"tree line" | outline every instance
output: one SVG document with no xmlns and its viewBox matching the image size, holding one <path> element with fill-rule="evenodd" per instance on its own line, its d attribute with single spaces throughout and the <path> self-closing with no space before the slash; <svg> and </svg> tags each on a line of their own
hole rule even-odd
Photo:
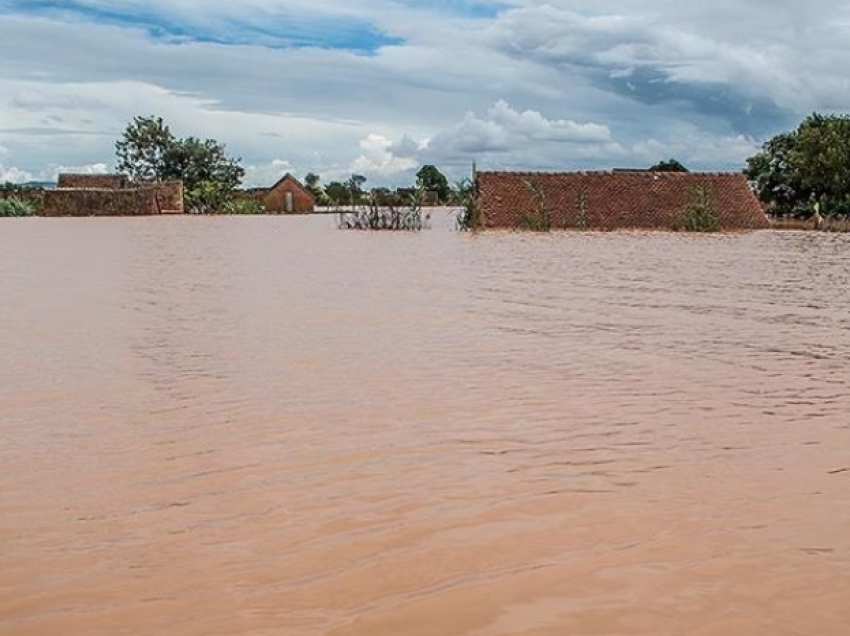
<svg viewBox="0 0 850 636">
<path fill-rule="evenodd" d="M 756 155 L 748 159 L 744 170 L 758 196 L 774 215 L 807 218 L 815 215 L 850 218 L 850 115 L 826 115 L 815 113 L 804 120 L 796 130 L 778 135 L 765 143 Z M 138 181 L 162 181 L 181 179 L 184 183 L 187 209 L 194 212 L 211 212 L 232 209 L 241 199 L 236 195 L 246 174 L 240 159 L 229 156 L 226 146 L 213 139 L 177 138 L 161 117 L 134 117 L 116 143 L 117 170 Z M 345 181 L 335 180 L 323 185 L 319 174 L 309 173 L 305 179 L 305 187 L 313 193 L 320 205 L 358 205 L 375 200 L 392 205 L 406 205 L 405 195 L 382 188 L 366 191 L 367 177 L 355 174 Z M 433 192 L 440 204 L 462 205 L 469 198 L 470 184 L 468 180 L 453 186 L 436 166 L 427 165 L 418 170 L 414 190 Z M 674 158 L 651 166 L 652 171 L 688 172 L 688 168 Z M 0 198 L 24 192 L 25 188 L 8 184 L 0 187 Z"/>
<path fill-rule="evenodd" d="M 245 171 L 240 164 L 241 159 L 229 156 L 225 145 L 213 139 L 177 138 L 162 117 L 134 117 L 116 144 L 117 170 L 137 181 L 165 181 L 178 179 L 183 180 L 187 210 L 201 213 L 226 210 L 232 208 L 237 189 L 241 186 Z M 354 173 L 347 181 L 332 181 L 323 187 L 319 174 L 309 173 L 305 179 L 305 187 L 313 194 L 320 205 L 356 205 L 364 203 L 376 194 L 386 196 L 388 203 L 394 194 L 387 189 L 377 189 L 371 192 L 364 190 L 368 178 Z M 422 168 L 416 175 L 416 189 L 435 192 L 438 203 L 451 203 L 455 192 L 450 186 L 447 179 L 435 166 L 429 165 Z"/>
</svg>

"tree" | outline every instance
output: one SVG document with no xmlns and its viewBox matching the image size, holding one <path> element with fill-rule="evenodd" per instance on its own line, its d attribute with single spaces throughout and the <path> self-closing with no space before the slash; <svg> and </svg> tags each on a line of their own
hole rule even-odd
<svg viewBox="0 0 850 636">
<path fill-rule="evenodd" d="M 305 186 L 307 190 L 311 192 L 314 196 L 318 197 L 321 191 L 321 185 L 320 187 L 321 178 L 318 174 L 311 172 L 305 176 Z"/>
<path fill-rule="evenodd" d="M 792 153 L 796 143 L 796 133 L 788 133 L 776 136 L 764 144 L 760 153 L 748 159 L 745 173 L 753 183 L 757 194 L 761 201 L 768 204 L 781 215 L 805 214 L 805 209 L 811 197 L 811 191 L 805 188 L 793 165 Z"/>
<path fill-rule="evenodd" d="M 329 199 L 336 205 L 340 205 L 350 200 L 351 192 L 349 186 L 338 181 L 334 181 L 329 183 L 325 189 L 325 191 Z"/>
<path fill-rule="evenodd" d="M 451 195 L 451 190 L 447 178 L 433 165 L 426 165 L 421 168 L 417 174 L 417 187 L 421 189 L 437 192 L 440 203 L 444 203 L 448 201 Z"/>
<path fill-rule="evenodd" d="M 779 135 L 764 144 L 760 153 L 748 160 L 745 172 L 754 183 L 760 199 L 780 215 L 811 216 L 817 208 L 827 216 L 850 216 L 850 116 L 814 114 L 803 121 L 796 131 Z"/>
<path fill-rule="evenodd" d="M 194 212 L 207 212 L 220 210 L 231 197 L 234 190 L 240 185 L 245 173 L 238 160 L 228 156 L 224 145 L 214 140 L 201 140 L 196 138 L 176 139 L 160 117 L 136 117 L 116 144 L 118 159 L 118 170 L 137 180 L 150 181 L 183 180 L 186 204 Z"/>
<path fill-rule="evenodd" d="M 655 172 L 677 172 L 686 173 L 690 170 L 677 160 L 672 158 L 666 161 L 662 161 L 650 168 L 650 171 Z"/>
<path fill-rule="evenodd" d="M 363 187 L 367 180 L 365 176 L 353 174 L 348 181 L 347 184 L 350 194 L 350 201 L 351 205 L 354 205 L 360 201 L 361 201 L 364 195 Z"/>
<path fill-rule="evenodd" d="M 160 180 L 164 166 L 164 156 L 175 140 L 169 128 L 164 122 L 162 118 L 152 117 L 135 117 L 125 130 L 121 138 L 116 144 L 116 152 L 118 159 L 117 170 L 139 181 L 153 181 Z"/>
</svg>

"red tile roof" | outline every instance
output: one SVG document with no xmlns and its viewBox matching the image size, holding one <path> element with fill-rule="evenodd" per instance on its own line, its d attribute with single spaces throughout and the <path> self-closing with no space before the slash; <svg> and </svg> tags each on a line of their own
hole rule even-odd
<svg viewBox="0 0 850 636">
<path fill-rule="evenodd" d="M 764 210 L 741 173 L 683 173 L 636 171 L 609 172 L 537 173 L 531 172 L 479 172 L 477 176 L 478 195 L 484 226 L 491 228 L 521 228 L 529 217 L 545 208 L 551 216 L 553 229 L 585 227 L 589 229 L 673 229 L 677 224 L 677 220 L 702 188 L 707 195 L 723 230 L 767 229 L 770 225 Z"/>
</svg>

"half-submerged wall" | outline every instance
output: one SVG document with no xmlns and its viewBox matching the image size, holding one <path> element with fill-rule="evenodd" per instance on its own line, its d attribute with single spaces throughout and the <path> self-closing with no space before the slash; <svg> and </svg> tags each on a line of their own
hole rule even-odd
<svg viewBox="0 0 850 636">
<path fill-rule="evenodd" d="M 72 188 L 48 190 L 44 192 L 39 215 L 51 217 L 96 216 L 143 216 L 165 214 L 180 214 L 184 212 L 182 182 L 170 182 L 119 189 L 103 188 Z"/>
<path fill-rule="evenodd" d="M 155 191 L 151 189 L 128 189 L 120 190 L 87 188 L 89 189 L 59 189 L 46 191 L 40 214 L 49 217 L 98 216 L 132 216 L 155 215 L 159 213 L 156 201 Z"/>
<path fill-rule="evenodd" d="M 166 214 L 182 214 L 184 210 L 184 187 L 182 181 L 154 182 L 132 182 L 126 175 L 113 174 L 99 175 L 59 174 L 57 189 L 43 191 L 39 213 L 44 216 L 140 216 Z"/>
<path fill-rule="evenodd" d="M 552 229 L 674 229 L 685 211 L 700 197 L 709 204 L 719 221 L 722 230 L 768 229 L 771 223 L 743 175 L 728 173 L 672 173 L 637 171 L 610 172 L 540 173 L 506 172 L 480 172 L 477 176 L 478 203 L 484 228 L 522 228 L 544 216 Z"/>
</svg>

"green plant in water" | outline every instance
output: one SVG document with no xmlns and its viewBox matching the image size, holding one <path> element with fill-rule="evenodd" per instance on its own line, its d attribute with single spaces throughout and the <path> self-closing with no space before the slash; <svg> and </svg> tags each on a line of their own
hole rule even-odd
<svg viewBox="0 0 850 636">
<path fill-rule="evenodd" d="M 250 198 L 239 198 L 232 199 L 224 203 L 220 213 L 227 215 L 261 215 L 267 213 L 264 207 L 258 199 Z"/>
<path fill-rule="evenodd" d="M 693 232 L 720 232 L 720 218 L 713 204 L 711 194 L 705 186 L 696 186 L 693 191 L 691 201 L 680 212 L 677 217 L 674 229 L 678 231 Z"/>
<path fill-rule="evenodd" d="M 532 194 L 535 205 L 534 211 L 524 216 L 522 223 L 525 229 L 536 232 L 550 232 L 552 229 L 552 217 L 550 208 L 546 199 L 545 193 L 540 185 L 531 181 L 525 181 L 525 185 Z"/>
<path fill-rule="evenodd" d="M 27 217 L 36 215 L 36 207 L 33 203 L 13 197 L 13 198 L 0 200 L 0 217 Z"/>
<path fill-rule="evenodd" d="M 456 184 L 456 190 L 458 199 L 461 209 L 456 219 L 456 223 L 458 231 L 474 231 L 481 227 L 481 218 L 477 198 L 475 184 L 472 179 L 464 179 Z"/>
</svg>

